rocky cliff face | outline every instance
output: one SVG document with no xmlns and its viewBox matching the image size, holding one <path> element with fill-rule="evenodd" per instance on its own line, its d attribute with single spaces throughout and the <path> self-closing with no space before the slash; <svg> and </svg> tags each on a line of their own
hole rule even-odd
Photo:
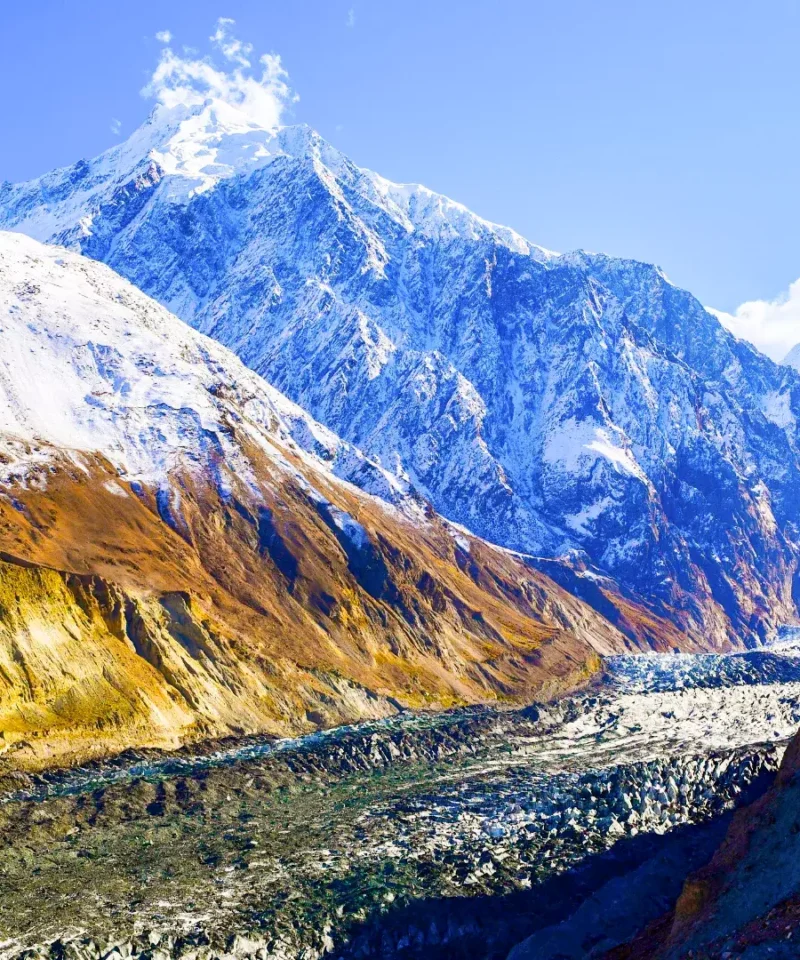
<svg viewBox="0 0 800 960">
<path fill-rule="evenodd" d="M 579 557 L 650 600 L 662 616 L 713 646 L 738 637 L 753 641 L 796 615 L 794 588 L 798 551 L 800 377 L 735 339 L 689 294 L 674 287 L 655 266 L 578 252 L 559 257 L 419 186 L 397 185 L 359 168 L 306 127 L 261 131 L 227 105 L 210 101 L 198 109 L 159 110 L 129 141 L 99 157 L 24 184 L 0 188 L 0 225 L 68 245 L 110 265 L 193 326 L 232 348 L 244 362 L 403 482 L 410 482 L 445 516 L 506 547 L 537 555 Z"/>
<path fill-rule="evenodd" d="M 598 667 L 598 654 L 635 647 L 670 647 L 682 641 L 674 627 L 604 582 L 586 579 L 606 607 L 605 618 L 520 557 L 491 546 L 443 521 L 413 490 L 326 430 L 246 368 L 222 346 L 194 332 L 102 264 L 16 234 L 0 234 L 0 725 L 6 762 L 33 767 L 100 754 L 134 744 L 174 746 L 188 739 L 263 731 L 284 734 L 417 707 L 546 696 L 579 683 Z"/>
</svg>

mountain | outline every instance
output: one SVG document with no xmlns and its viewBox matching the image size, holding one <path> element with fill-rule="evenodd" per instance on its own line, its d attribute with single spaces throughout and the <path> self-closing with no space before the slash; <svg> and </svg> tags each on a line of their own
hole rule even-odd
<svg viewBox="0 0 800 960">
<path fill-rule="evenodd" d="M 82 759 L 141 744 L 170 747 L 201 738 L 250 733 L 289 734 L 414 707 L 438 707 L 491 700 L 529 701 L 579 684 L 599 668 L 599 654 L 639 647 L 666 649 L 682 641 L 675 629 L 606 583 L 585 578 L 606 618 L 559 586 L 522 557 L 490 545 L 439 518 L 419 495 L 304 413 L 216 342 L 192 330 L 103 264 L 17 234 L 0 233 L 0 738 L 4 762 L 32 767 Z"/>
<path fill-rule="evenodd" d="M 787 354 L 782 363 L 791 367 L 800 372 L 800 344 L 796 344 Z"/>
<path fill-rule="evenodd" d="M 0 226 L 76 249 L 109 265 L 188 323 L 232 349 L 244 363 L 403 483 L 409 483 L 445 517 L 504 547 L 593 569 L 641 598 L 688 636 L 712 646 L 760 640 L 797 616 L 800 376 L 731 336 L 701 304 L 652 265 L 582 252 L 554 254 L 418 185 L 397 185 L 358 167 L 305 126 L 262 130 L 228 104 L 210 100 L 198 108 L 160 108 L 127 142 L 103 154 L 27 183 L 0 187 Z"/>
</svg>

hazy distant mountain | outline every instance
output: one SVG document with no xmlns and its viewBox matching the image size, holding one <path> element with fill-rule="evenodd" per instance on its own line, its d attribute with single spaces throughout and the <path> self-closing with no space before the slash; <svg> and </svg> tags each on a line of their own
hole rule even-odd
<svg viewBox="0 0 800 960">
<path fill-rule="evenodd" d="M 800 342 L 788 352 L 782 363 L 790 366 L 800 372 Z"/>
</svg>

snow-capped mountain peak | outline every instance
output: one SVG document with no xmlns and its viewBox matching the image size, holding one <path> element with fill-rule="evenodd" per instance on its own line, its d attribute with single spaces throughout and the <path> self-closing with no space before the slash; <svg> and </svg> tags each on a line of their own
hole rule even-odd
<svg viewBox="0 0 800 960">
<path fill-rule="evenodd" d="M 154 112 L 148 125 L 153 135 L 147 155 L 157 163 L 164 176 L 178 178 L 185 182 L 184 189 L 201 192 L 214 186 L 220 179 L 234 175 L 261 162 L 272 154 L 268 146 L 272 137 L 234 106 L 221 100 L 207 100 L 202 106 L 187 108 L 179 106 L 169 109 L 159 105 Z M 141 155 L 141 147 L 135 136 L 126 143 L 125 155 Z"/>
<path fill-rule="evenodd" d="M 800 560 L 800 436 L 800 378 L 733 337 L 702 305 L 652 265 L 581 251 L 557 256 L 420 185 L 398 185 L 357 166 L 306 126 L 261 129 L 228 104 L 206 101 L 192 108 L 162 109 L 126 143 L 89 162 L 0 190 L 0 224 L 103 260 L 188 323 L 234 350 L 245 363 L 392 473 L 410 480 L 447 518 L 525 554 L 581 556 L 666 609 L 682 624 L 699 623 L 717 640 L 741 631 L 754 638 L 797 613 L 790 584 Z"/>
<path fill-rule="evenodd" d="M 456 202 L 417 183 L 397 184 L 367 169 L 359 168 L 305 123 L 266 129 L 254 121 L 251 116 L 226 100 L 210 98 L 197 105 L 156 106 L 145 123 L 126 140 L 89 161 L 83 160 L 70 167 L 58 169 L 26 184 L 26 194 L 36 191 L 38 203 L 32 211 L 9 183 L 0 187 L 0 198 L 11 214 L 4 225 L 44 241 L 55 239 L 70 246 L 79 237 L 92 235 L 94 217 L 100 207 L 119 203 L 120 195 L 158 186 L 162 198 L 176 203 L 213 189 L 219 182 L 239 176 L 248 176 L 280 156 L 309 161 L 334 190 L 338 181 L 350 184 L 407 231 L 417 231 L 440 240 L 452 237 L 476 240 L 491 234 L 511 250 L 543 260 L 556 255 L 531 243 L 511 229 L 483 219 Z"/>
<path fill-rule="evenodd" d="M 303 138 L 299 133 L 284 136 L 279 144 L 275 132 L 261 128 L 236 106 L 221 100 L 210 99 L 199 105 L 157 106 L 144 124 L 125 141 L 109 149 L 91 161 L 82 160 L 71 167 L 56 170 L 31 182 L 31 187 L 37 191 L 41 205 L 37 216 L 27 219 L 20 210 L 23 232 L 42 240 L 57 235 L 67 241 L 78 223 L 84 236 L 91 234 L 93 216 L 99 206 L 113 202 L 118 190 L 139 189 L 165 179 L 165 193 L 175 199 L 192 196 L 210 189 L 221 180 L 255 169 L 276 154 L 284 152 L 283 144 L 291 144 L 298 149 Z M 10 185 L 4 185 L 3 190 L 8 193 Z M 13 203 L 13 190 L 8 198 Z"/>
</svg>

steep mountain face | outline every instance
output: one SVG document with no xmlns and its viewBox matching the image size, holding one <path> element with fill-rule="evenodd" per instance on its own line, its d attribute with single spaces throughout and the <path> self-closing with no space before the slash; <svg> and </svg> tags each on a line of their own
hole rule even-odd
<svg viewBox="0 0 800 960">
<path fill-rule="evenodd" d="M 642 596 L 685 632 L 713 646 L 741 638 L 750 643 L 797 615 L 794 594 L 798 555 L 800 377 L 732 337 L 690 294 L 675 288 L 654 266 L 578 252 L 559 257 L 419 186 L 399 186 L 358 168 L 305 126 L 261 131 L 226 104 L 210 101 L 201 108 L 160 110 L 129 141 L 99 157 L 21 185 L 0 187 L 0 225 L 69 246 L 108 264 L 193 326 L 233 349 L 245 363 L 404 483 L 408 480 L 444 515 L 496 543 L 533 555 L 580 557 Z"/>
<path fill-rule="evenodd" d="M 201 737 L 260 732 L 286 733 L 417 707 L 492 700 L 528 700 L 576 685 L 598 668 L 598 654 L 640 647 L 670 648 L 682 641 L 676 629 L 602 581 L 585 578 L 606 619 L 517 555 L 495 548 L 441 520 L 412 490 L 309 417 L 215 342 L 192 330 L 102 264 L 14 233 L 0 235 L 0 724 L 4 761 L 35 767 L 143 744 L 170 746 Z"/>
</svg>

